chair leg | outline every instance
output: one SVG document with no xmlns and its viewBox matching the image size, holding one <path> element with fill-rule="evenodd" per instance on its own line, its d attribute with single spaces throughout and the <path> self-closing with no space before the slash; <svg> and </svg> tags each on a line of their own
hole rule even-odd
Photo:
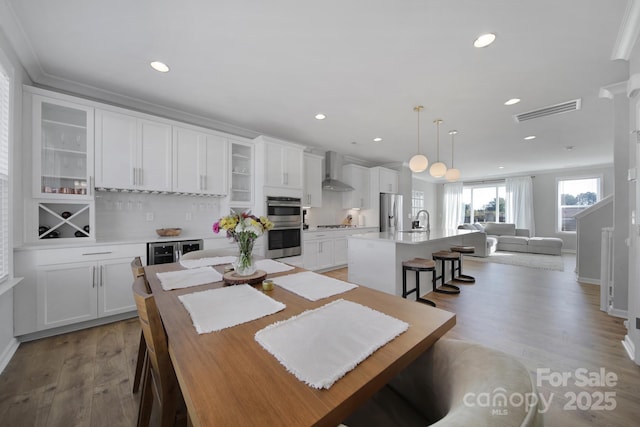
<svg viewBox="0 0 640 427">
<path fill-rule="evenodd" d="M 457 271 L 458 273 L 454 280 L 467 283 L 475 283 L 475 279 L 473 276 L 467 275 L 462 273 L 463 269 L 463 256 L 461 253 L 458 263 Z"/>
<path fill-rule="evenodd" d="M 419 280 L 419 276 L 420 272 L 416 269 L 416 280 L 415 278 L 416 284 L 416 289 L 415 287 L 416 293 L 416 301 L 430 305 L 434 307 L 436 307 L 436 303 L 432 301 L 421 297 L 420 294 L 419 285 L 420 287 Z"/>
<path fill-rule="evenodd" d="M 142 390 L 140 398 L 137 425 L 139 427 L 148 427 L 149 425 L 152 409 L 154 399 L 153 384 L 151 370 L 146 362 L 143 372 L 143 377 Z"/>
<path fill-rule="evenodd" d="M 135 394 L 139 389 L 142 378 L 143 368 L 147 358 L 146 352 L 147 350 L 146 343 L 144 338 L 144 334 L 141 332 L 137 359 L 132 392 Z"/>
</svg>

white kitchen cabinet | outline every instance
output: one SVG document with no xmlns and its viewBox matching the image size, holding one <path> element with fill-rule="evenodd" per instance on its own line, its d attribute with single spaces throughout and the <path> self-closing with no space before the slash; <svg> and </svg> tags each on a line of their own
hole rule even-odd
<svg viewBox="0 0 640 427">
<path fill-rule="evenodd" d="M 322 164 L 322 157 L 313 154 L 305 153 L 304 156 L 304 174 L 305 178 L 304 183 L 304 190 L 302 202 L 303 206 L 308 207 L 322 207 L 322 181 L 323 177 Z"/>
<path fill-rule="evenodd" d="M 349 164 L 343 166 L 342 175 L 343 181 L 353 187 L 354 191 L 343 192 L 342 195 L 343 200 L 342 207 L 346 209 L 368 209 L 370 206 L 370 174 L 369 169 L 358 165 Z"/>
<path fill-rule="evenodd" d="M 318 236 L 312 240 L 305 240 L 303 244 L 303 265 L 306 270 L 320 270 L 333 267 L 333 238 L 323 238 Z"/>
<path fill-rule="evenodd" d="M 172 192 L 214 195 L 223 196 L 227 194 L 227 148 L 228 144 L 225 138 L 212 134 L 192 129 L 173 126 L 173 159 Z"/>
<path fill-rule="evenodd" d="M 33 93 L 29 88 L 25 92 L 25 103 L 31 103 L 31 134 L 33 142 L 33 180 L 33 196 L 39 198 L 53 198 L 64 200 L 93 199 L 92 181 L 94 173 L 94 111 L 91 107 L 64 100 Z"/>
<path fill-rule="evenodd" d="M 303 147 L 283 142 L 263 136 L 259 137 L 264 143 L 264 149 L 265 157 L 264 161 L 265 179 L 264 185 L 274 187 L 291 188 L 303 190 Z"/>
<path fill-rule="evenodd" d="M 230 140 L 230 150 L 231 154 L 230 159 L 230 198 L 229 202 L 232 207 L 248 207 L 253 204 L 254 174 L 254 149 L 252 144 L 239 142 L 234 140 Z"/>
<path fill-rule="evenodd" d="M 379 191 L 382 193 L 398 193 L 398 187 L 399 175 L 397 171 L 392 170 L 381 167 L 373 168 L 378 170 L 379 176 Z"/>
<path fill-rule="evenodd" d="M 14 288 L 14 328 L 16 336 L 24 335 L 87 322 L 87 326 L 121 319 L 135 314 L 136 308 L 131 289 L 132 278 L 130 264 L 135 255 L 144 258 L 145 244 L 128 245 L 98 246 L 17 251 L 15 255 L 16 273 L 24 277 L 24 281 Z"/>
<path fill-rule="evenodd" d="M 171 192 L 172 178 L 172 128 L 170 124 L 115 111 L 96 109 L 95 114 L 95 122 L 96 132 L 95 145 L 96 187 L 100 188 Z"/>
<path fill-rule="evenodd" d="M 334 238 L 333 247 L 333 262 L 334 266 L 346 265 L 348 261 L 347 255 L 348 253 L 348 241 L 346 236 L 341 237 Z"/>
</svg>

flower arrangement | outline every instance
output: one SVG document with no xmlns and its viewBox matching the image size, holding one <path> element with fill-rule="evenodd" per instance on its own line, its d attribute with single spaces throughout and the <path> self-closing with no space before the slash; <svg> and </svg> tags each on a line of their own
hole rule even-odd
<svg viewBox="0 0 640 427">
<path fill-rule="evenodd" d="M 226 231 L 227 238 L 231 238 L 238 244 L 239 252 L 239 256 L 234 266 L 236 273 L 240 275 L 252 275 L 255 271 L 255 267 L 253 262 L 252 253 L 253 247 L 255 240 L 273 227 L 273 223 L 267 218 L 263 216 L 259 217 L 253 215 L 248 211 L 239 213 L 232 210 L 230 215 L 222 217 L 221 219 L 213 224 L 213 232 L 217 234 L 222 230 Z"/>
</svg>

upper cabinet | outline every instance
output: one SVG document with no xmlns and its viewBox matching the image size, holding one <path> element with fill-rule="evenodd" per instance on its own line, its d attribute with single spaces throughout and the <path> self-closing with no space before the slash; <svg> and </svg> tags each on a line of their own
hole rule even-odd
<svg viewBox="0 0 640 427">
<path fill-rule="evenodd" d="M 230 140 L 230 149 L 231 153 L 230 160 L 230 206 L 244 207 L 251 206 L 253 202 L 253 172 L 254 168 L 253 159 L 253 144 L 239 142 L 234 140 Z"/>
<path fill-rule="evenodd" d="M 307 153 L 306 153 L 304 155 L 304 190 L 302 202 L 303 206 L 308 207 L 322 207 L 322 181 L 323 177 L 322 164 L 323 157 Z"/>
<path fill-rule="evenodd" d="M 303 147 L 274 139 L 261 136 L 256 139 L 264 142 L 264 179 L 265 177 L 264 185 L 274 187 L 297 189 L 303 190 Z"/>
<path fill-rule="evenodd" d="M 96 151 L 95 161 L 96 169 L 96 187 L 132 190 L 155 191 L 172 191 L 171 161 L 172 149 L 172 128 L 170 124 L 113 111 L 96 109 L 95 114 L 96 139 L 95 137 Z"/>
<path fill-rule="evenodd" d="M 214 195 L 222 196 L 227 194 L 227 156 L 228 144 L 226 139 L 217 135 L 198 130 L 173 126 L 173 169 L 172 190 L 175 192 Z"/>
<path fill-rule="evenodd" d="M 352 208 L 366 209 L 370 208 L 370 174 L 369 169 L 358 165 L 351 164 L 343 165 L 342 174 L 342 178 L 344 182 L 350 185 L 354 188 L 354 191 L 349 191 L 342 193 L 343 202 L 342 207 L 346 209 L 354 209 Z"/>
<path fill-rule="evenodd" d="M 33 162 L 33 197 L 68 199 L 92 199 L 94 131 L 94 117 L 93 108 L 67 101 L 34 94 L 31 95 L 32 114 Z"/>
<path fill-rule="evenodd" d="M 398 187 L 399 175 L 397 171 L 392 170 L 381 167 L 376 167 L 371 169 L 372 173 L 378 174 L 379 180 L 379 192 L 384 193 L 398 193 Z"/>
</svg>

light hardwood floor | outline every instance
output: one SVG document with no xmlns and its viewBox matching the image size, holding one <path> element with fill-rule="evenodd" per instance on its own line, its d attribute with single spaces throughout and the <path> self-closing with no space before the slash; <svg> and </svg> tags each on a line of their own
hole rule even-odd
<svg viewBox="0 0 640 427">
<path fill-rule="evenodd" d="M 598 286 L 577 284 L 573 271 L 575 257 L 565 255 L 566 265 L 564 273 L 496 264 L 465 261 L 465 272 L 476 277 L 476 285 L 461 285 L 462 291 L 459 295 L 428 294 L 440 307 L 457 313 L 457 325 L 448 333 L 448 337 L 474 341 L 512 354 L 524 363 L 535 377 L 537 368 L 545 368 L 552 372 L 573 372 L 580 367 L 595 373 L 601 368 L 618 376 L 616 387 L 578 387 L 572 377 L 565 386 L 552 387 L 546 381 L 538 390 L 547 399 L 551 398 L 552 405 L 545 417 L 545 425 L 568 427 L 578 426 L 627 427 L 640 425 L 640 368 L 628 359 L 620 343 L 626 333 L 622 320 L 611 317 L 599 311 L 599 290 Z M 135 426 L 138 398 L 130 393 L 139 334 L 137 318 L 82 331 L 22 344 L 0 378 L 0 426 Z M 570 402 L 567 393 L 582 394 L 582 404 L 596 392 L 615 392 L 616 409 L 612 410 L 565 410 L 564 406 Z M 346 280 L 347 268 L 325 273 L 331 276 Z"/>
</svg>

